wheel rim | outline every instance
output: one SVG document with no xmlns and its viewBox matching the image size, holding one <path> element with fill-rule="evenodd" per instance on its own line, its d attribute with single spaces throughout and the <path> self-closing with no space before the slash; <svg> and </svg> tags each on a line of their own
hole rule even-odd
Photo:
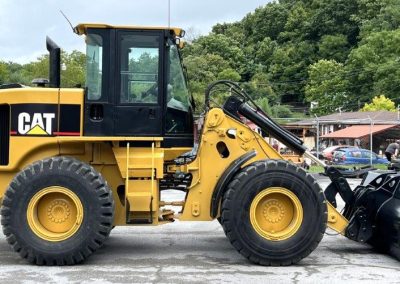
<svg viewBox="0 0 400 284">
<path fill-rule="evenodd" d="M 66 188 L 58 186 L 53 186 L 41 190 L 34 195 L 28 204 L 27 213 L 27 219 L 30 229 L 39 237 L 47 241 L 54 241 L 52 242 L 62 241 L 74 235 L 80 227 L 83 219 L 83 207 L 81 202 L 77 195 L 70 190 Z"/>
<path fill-rule="evenodd" d="M 303 218 L 303 208 L 299 199 L 294 193 L 285 188 L 277 187 L 268 188 L 258 193 L 251 203 L 250 210 L 250 220 L 253 227 L 259 235 L 266 239 L 274 241 L 281 241 L 289 238 L 295 234 L 300 228 Z"/>
</svg>

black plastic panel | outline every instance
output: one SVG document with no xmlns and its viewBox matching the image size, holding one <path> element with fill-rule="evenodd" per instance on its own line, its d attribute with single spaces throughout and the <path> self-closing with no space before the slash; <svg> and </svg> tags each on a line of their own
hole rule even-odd
<svg viewBox="0 0 400 284">
<path fill-rule="evenodd" d="M 10 133 L 10 106 L 8 105 L 0 105 L 0 165 L 8 165 L 9 161 L 9 153 Z"/>
<path fill-rule="evenodd" d="M 178 137 L 170 136 L 164 137 L 164 139 L 161 143 L 162 147 L 166 148 L 181 147 L 193 147 L 194 145 L 194 138 L 193 134 L 191 135 L 187 135 Z"/>
<path fill-rule="evenodd" d="M 80 134 L 81 114 L 81 106 L 79 105 L 75 105 L 64 104 L 60 105 L 60 114 L 59 129 L 57 134 L 61 136 L 76 136 Z"/>
</svg>

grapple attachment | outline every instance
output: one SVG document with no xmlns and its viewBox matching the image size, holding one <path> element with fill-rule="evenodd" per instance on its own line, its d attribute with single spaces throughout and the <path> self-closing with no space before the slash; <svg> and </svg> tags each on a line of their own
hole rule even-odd
<svg viewBox="0 0 400 284">
<path fill-rule="evenodd" d="M 345 178 L 341 176 L 339 171 L 332 167 L 326 168 L 326 174 L 331 178 L 332 182 L 325 191 L 326 198 L 332 205 L 336 206 L 335 195 L 339 192 L 346 204 L 344 209 L 343 216 L 349 220 L 349 224 L 345 232 L 345 236 L 350 239 L 356 241 L 369 243 L 382 252 L 389 253 L 400 260 L 400 173 L 389 170 L 386 171 L 378 170 L 368 172 L 364 177 L 360 185 L 352 191 Z"/>
</svg>

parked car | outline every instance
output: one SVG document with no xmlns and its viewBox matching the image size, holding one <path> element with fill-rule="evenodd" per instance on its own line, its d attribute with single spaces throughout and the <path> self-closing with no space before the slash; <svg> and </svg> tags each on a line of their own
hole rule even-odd
<svg viewBox="0 0 400 284">
<path fill-rule="evenodd" d="M 354 147 L 352 148 L 348 148 L 340 149 L 334 152 L 333 159 L 333 163 L 336 164 L 370 164 L 371 157 L 372 155 L 372 163 L 375 164 L 388 164 L 388 160 L 385 158 L 380 158 L 376 153 L 369 151 L 371 150 L 355 148 Z"/>
<path fill-rule="evenodd" d="M 341 149 L 350 148 L 358 149 L 357 147 L 348 145 L 334 145 L 336 146 L 331 146 L 326 148 L 322 151 L 322 155 L 324 159 L 328 161 L 332 161 L 333 155 L 334 152 Z"/>
</svg>

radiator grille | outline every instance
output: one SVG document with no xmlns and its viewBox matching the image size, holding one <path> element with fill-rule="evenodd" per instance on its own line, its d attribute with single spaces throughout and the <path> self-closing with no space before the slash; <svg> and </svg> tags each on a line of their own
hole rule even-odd
<svg viewBox="0 0 400 284">
<path fill-rule="evenodd" d="M 8 165 L 9 161 L 9 153 L 10 133 L 10 106 L 8 105 L 0 105 L 0 165 Z"/>
</svg>

